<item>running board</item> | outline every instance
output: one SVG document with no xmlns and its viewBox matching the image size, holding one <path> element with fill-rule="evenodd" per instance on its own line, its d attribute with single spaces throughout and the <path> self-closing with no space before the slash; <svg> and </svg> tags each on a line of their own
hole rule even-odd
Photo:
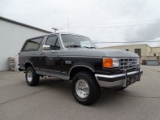
<svg viewBox="0 0 160 120">
<path fill-rule="evenodd" d="M 36 74 L 47 76 L 49 76 L 59 78 L 65 80 L 69 80 L 69 76 L 58 73 L 54 74 L 55 73 L 49 73 L 44 71 L 38 70 L 36 70 Z"/>
</svg>

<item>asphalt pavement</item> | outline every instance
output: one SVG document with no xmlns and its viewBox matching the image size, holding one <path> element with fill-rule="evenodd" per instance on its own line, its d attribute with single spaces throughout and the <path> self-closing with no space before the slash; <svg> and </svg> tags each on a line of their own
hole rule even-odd
<svg viewBox="0 0 160 120">
<path fill-rule="evenodd" d="M 33 87 L 28 86 L 25 81 L 24 74 L 23 72 L 10 72 L 6 71 L 4 72 L 0 72 L 0 120 L 85 120 L 145 120 L 160 120 L 160 66 L 142 66 L 144 73 L 140 82 L 136 82 L 136 83 L 130 86 L 124 91 L 103 90 L 100 98 L 98 102 L 91 106 L 86 106 L 78 104 L 74 99 L 71 92 L 71 82 L 61 80 L 54 78 L 47 78 L 41 80 L 39 86 Z"/>
</svg>

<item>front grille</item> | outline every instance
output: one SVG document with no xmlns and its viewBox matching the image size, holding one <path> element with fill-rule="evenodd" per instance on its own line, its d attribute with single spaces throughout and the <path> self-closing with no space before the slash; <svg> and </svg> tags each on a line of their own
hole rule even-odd
<svg viewBox="0 0 160 120">
<path fill-rule="evenodd" d="M 123 70 L 133 69 L 139 67 L 139 63 L 137 62 L 139 62 L 137 58 L 121 58 L 119 59 L 120 65 L 120 69 Z"/>
</svg>

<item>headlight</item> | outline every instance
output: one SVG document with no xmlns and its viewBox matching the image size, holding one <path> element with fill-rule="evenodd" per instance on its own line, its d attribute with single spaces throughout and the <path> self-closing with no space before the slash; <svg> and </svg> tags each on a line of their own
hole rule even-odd
<svg viewBox="0 0 160 120">
<path fill-rule="evenodd" d="M 104 57 L 103 60 L 103 67 L 109 68 L 118 67 L 119 67 L 119 59 L 117 58 L 108 58 Z"/>
<path fill-rule="evenodd" d="M 119 67 L 119 59 L 117 58 L 113 58 L 113 67 Z"/>
</svg>

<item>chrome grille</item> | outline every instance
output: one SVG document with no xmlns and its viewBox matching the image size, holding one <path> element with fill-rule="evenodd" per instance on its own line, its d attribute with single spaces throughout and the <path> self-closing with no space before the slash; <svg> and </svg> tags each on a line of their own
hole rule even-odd
<svg viewBox="0 0 160 120">
<path fill-rule="evenodd" d="M 136 58 L 121 58 L 119 59 L 120 67 L 121 70 L 126 70 L 136 68 L 139 66 L 138 61 L 138 59 Z"/>
</svg>

